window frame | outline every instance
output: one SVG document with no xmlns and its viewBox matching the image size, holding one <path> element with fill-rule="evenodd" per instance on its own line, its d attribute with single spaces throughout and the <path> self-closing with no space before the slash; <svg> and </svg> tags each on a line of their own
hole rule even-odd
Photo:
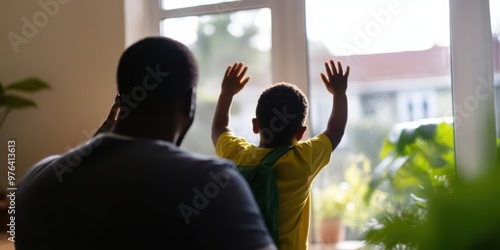
<svg viewBox="0 0 500 250">
<path fill-rule="evenodd" d="M 496 130 L 494 93 L 492 32 L 489 5 L 489 0 L 478 1 L 456 0 L 450 0 L 450 39 L 453 109 L 456 168 L 457 176 L 466 179 L 475 178 L 496 165 Z M 493 91 L 485 100 L 479 96 L 477 90 L 481 86 Z M 470 100 L 477 100 L 477 106 L 472 109 L 468 108 Z"/>
<path fill-rule="evenodd" d="M 129 26 L 132 21 L 126 23 L 126 44 L 129 45 L 143 37 L 160 35 L 160 20 L 167 18 L 171 18 L 222 13 L 261 8 L 270 8 L 272 19 L 272 42 L 271 57 L 272 82 L 280 82 L 282 81 L 294 83 L 308 96 L 307 54 L 305 24 L 305 2 L 302 0 L 244 0 L 236 2 L 230 2 L 204 5 L 171 10 L 165 10 L 161 8 L 161 0 L 151 0 L 143 1 L 125 0 L 125 13 L 126 19 L 132 19 L 126 16 L 129 15 L 137 21 L 137 13 L 128 13 L 133 11 L 138 12 L 142 12 L 141 17 L 148 19 L 146 22 L 142 21 L 143 31 L 133 25 Z M 305 135 L 306 138 L 310 136 L 309 128 Z M 309 124 L 309 120 L 305 123 Z"/>
<path fill-rule="evenodd" d="M 489 0 L 478 1 L 460 0 L 450 0 L 450 28 L 451 76 L 453 107 L 453 117 L 458 123 L 454 126 L 455 148 L 457 175 L 463 178 L 473 178 L 486 170 L 496 162 L 496 138 L 490 135 L 496 134 L 494 92 L 487 98 L 482 98 L 473 109 L 464 114 L 464 106 L 473 98 L 477 98 L 477 86 L 483 86 L 488 89 L 494 89 L 493 78 L 492 35 L 489 5 Z M 297 84 L 308 97 L 308 67 L 305 7 L 305 0 L 244 0 L 237 2 L 218 3 L 172 10 L 161 9 L 160 0 L 149 0 L 145 1 L 125 0 L 125 37 L 127 46 L 143 37 L 159 35 L 160 29 L 160 21 L 165 18 L 170 18 L 196 15 L 213 14 L 266 7 L 271 9 L 272 21 L 272 77 L 273 81 L 288 81 Z M 311 136 L 308 129 L 306 137 Z"/>
</svg>

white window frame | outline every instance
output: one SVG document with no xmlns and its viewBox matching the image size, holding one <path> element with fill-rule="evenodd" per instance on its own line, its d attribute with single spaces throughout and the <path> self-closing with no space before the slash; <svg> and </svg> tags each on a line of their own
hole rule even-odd
<svg viewBox="0 0 500 250">
<path fill-rule="evenodd" d="M 450 0 L 450 17 L 452 80 L 453 103 L 455 124 L 454 128 L 455 152 L 457 175 L 463 178 L 469 179 L 474 178 L 488 170 L 491 166 L 495 166 L 496 158 L 496 136 L 493 74 L 492 41 L 492 34 L 489 4 L 489 0 L 470 1 L 466 0 Z M 490 91 L 490 95 L 486 97 L 481 94 L 480 87 Z"/>
<path fill-rule="evenodd" d="M 455 121 L 460 121 L 454 128 L 455 132 L 455 151 L 458 176 L 472 178 L 483 172 L 496 161 L 496 144 L 495 117 L 494 95 L 492 92 L 488 97 L 478 96 L 478 88 L 494 89 L 493 84 L 492 34 L 489 7 L 489 0 L 450 0 L 450 16 L 452 80 L 453 105 Z M 243 0 L 234 5 L 234 2 L 204 5 L 173 10 L 163 10 L 160 6 L 160 0 L 148 0 L 144 1 L 130 0 L 125 0 L 125 33 L 127 46 L 143 37 L 160 35 L 160 21 L 165 18 L 221 13 L 267 7 L 271 9 L 272 17 L 272 78 L 274 82 L 281 81 L 288 81 L 297 84 L 308 96 L 308 72 L 307 43 L 305 23 L 305 0 Z"/>
</svg>

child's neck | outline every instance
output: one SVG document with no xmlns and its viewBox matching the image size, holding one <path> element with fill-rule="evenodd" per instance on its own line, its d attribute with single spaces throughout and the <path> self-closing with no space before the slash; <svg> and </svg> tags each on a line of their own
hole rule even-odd
<svg viewBox="0 0 500 250">
<path fill-rule="evenodd" d="M 274 148 L 285 145 L 292 145 L 292 146 L 298 143 L 298 141 L 294 138 L 288 143 L 278 143 L 272 142 L 266 143 L 261 139 L 259 143 L 259 147 L 262 148 Z"/>
</svg>

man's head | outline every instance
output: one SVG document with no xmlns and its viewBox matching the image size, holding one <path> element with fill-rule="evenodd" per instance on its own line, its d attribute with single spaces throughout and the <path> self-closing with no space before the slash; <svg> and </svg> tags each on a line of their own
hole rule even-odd
<svg viewBox="0 0 500 250">
<path fill-rule="evenodd" d="M 253 121 L 254 129 L 254 133 L 261 133 L 261 143 L 273 147 L 291 143 L 293 139 L 300 140 L 306 128 L 304 123 L 308 110 L 308 102 L 306 97 L 301 90 L 292 84 L 282 82 L 273 85 L 264 91 L 259 98 L 256 110 L 256 117 Z"/>
<path fill-rule="evenodd" d="M 179 129 L 187 131 L 194 118 L 195 102 L 195 93 L 198 77 L 198 70 L 196 61 L 191 51 L 182 43 L 166 37 L 150 37 L 139 41 L 127 48 L 120 58 L 117 73 L 118 91 L 121 97 L 120 102 L 120 114 L 117 121 L 129 120 L 137 124 L 141 120 L 145 123 L 153 121 L 159 122 L 168 120 L 177 124 L 174 129 Z"/>
</svg>

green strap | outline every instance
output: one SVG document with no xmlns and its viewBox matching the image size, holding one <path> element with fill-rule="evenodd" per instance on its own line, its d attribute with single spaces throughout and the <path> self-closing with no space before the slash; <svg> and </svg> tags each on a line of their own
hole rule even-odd
<svg viewBox="0 0 500 250">
<path fill-rule="evenodd" d="M 260 165 L 262 165 L 273 166 L 276 162 L 279 159 L 287 152 L 294 147 L 289 145 L 284 145 L 275 148 L 271 150 L 271 152 L 266 155 L 262 161 Z"/>
</svg>

